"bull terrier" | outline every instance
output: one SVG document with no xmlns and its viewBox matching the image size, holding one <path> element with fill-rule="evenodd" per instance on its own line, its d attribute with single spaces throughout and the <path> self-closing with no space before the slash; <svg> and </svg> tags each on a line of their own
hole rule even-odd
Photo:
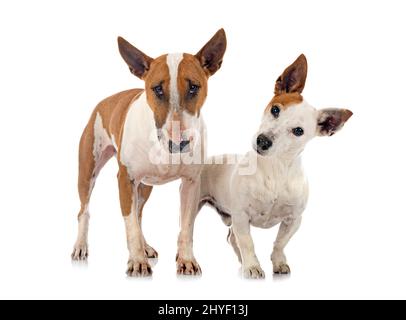
<svg viewBox="0 0 406 320">
<path fill-rule="evenodd" d="M 178 239 L 177 273 L 189 275 L 200 274 L 201 270 L 193 254 L 192 236 L 196 210 L 193 206 L 199 193 L 199 180 L 202 164 L 185 162 L 192 153 L 202 152 L 204 144 L 204 124 L 201 113 L 208 89 L 208 80 L 221 66 L 226 47 L 226 34 L 221 28 L 202 48 L 197 54 L 179 53 L 165 54 L 153 59 L 136 48 L 120 36 L 118 42 L 119 52 L 133 74 L 145 82 L 145 88 L 123 91 L 107 98 L 99 103 L 94 110 L 80 140 L 78 189 L 81 205 L 78 217 L 78 235 L 72 255 L 72 260 L 86 260 L 88 256 L 88 246 L 89 202 L 98 174 L 108 160 L 115 156 L 119 165 L 118 178 L 119 192 L 121 209 L 125 224 L 129 254 L 127 269 L 127 276 L 151 276 L 152 270 L 147 258 L 155 258 L 158 254 L 146 241 L 142 233 L 141 224 L 143 208 L 151 193 L 153 185 L 161 184 L 181 178 L 180 196 L 181 200 L 180 231 Z M 151 155 L 151 151 L 157 149 L 167 156 L 165 161 L 155 161 L 156 157 Z"/>
</svg>

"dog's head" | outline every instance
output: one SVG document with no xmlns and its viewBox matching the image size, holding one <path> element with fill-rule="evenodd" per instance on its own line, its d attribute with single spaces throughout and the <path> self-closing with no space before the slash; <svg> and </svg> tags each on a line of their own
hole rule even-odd
<svg viewBox="0 0 406 320">
<path fill-rule="evenodd" d="M 306 57 L 302 54 L 297 58 L 295 62 L 288 67 L 276 81 L 274 92 L 274 96 L 266 108 L 262 120 L 260 128 L 254 138 L 253 145 L 254 149 L 261 155 L 265 156 L 272 155 L 284 155 L 293 157 L 299 154 L 303 149 L 307 142 L 316 136 L 331 136 L 342 128 L 344 124 L 352 115 L 351 110 L 332 108 L 317 110 L 305 101 L 301 94 L 304 88 L 307 74 L 307 62 Z"/>
<path fill-rule="evenodd" d="M 119 52 L 129 67 L 132 73 L 145 81 L 145 90 L 148 103 L 154 115 L 158 138 L 163 148 L 171 153 L 180 152 L 186 152 L 193 149 L 199 131 L 200 121 L 199 122 L 200 110 L 207 95 L 207 79 L 216 72 L 221 66 L 226 47 L 226 36 L 224 30 L 220 29 L 203 47 L 196 55 L 186 53 L 172 54 L 165 54 L 155 59 L 151 58 L 120 37 L 118 38 Z"/>
</svg>

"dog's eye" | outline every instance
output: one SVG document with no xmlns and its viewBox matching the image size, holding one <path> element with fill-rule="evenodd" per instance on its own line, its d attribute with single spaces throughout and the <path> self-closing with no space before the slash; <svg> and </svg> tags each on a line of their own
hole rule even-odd
<svg viewBox="0 0 406 320">
<path fill-rule="evenodd" d="M 280 109 L 278 106 L 274 105 L 275 106 L 272 106 L 271 110 L 271 114 L 276 118 L 278 118 L 279 117 Z"/>
<path fill-rule="evenodd" d="M 295 127 L 297 128 L 292 129 L 292 133 L 296 136 L 298 137 L 303 135 L 304 134 L 304 130 L 300 127 Z"/>
<path fill-rule="evenodd" d="M 163 89 L 162 85 L 156 85 L 158 86 L 154 86 L 152 89 L 157 97 L 160 99 L 162 99 L 164 95 Z"/>
<path fill-rule="evenodd" d="M 189 86 L 188 95 L 191 97 L 196 96 L 200 88 L 199 86 L 190 82 L 189 81 Z"/>
</svg>

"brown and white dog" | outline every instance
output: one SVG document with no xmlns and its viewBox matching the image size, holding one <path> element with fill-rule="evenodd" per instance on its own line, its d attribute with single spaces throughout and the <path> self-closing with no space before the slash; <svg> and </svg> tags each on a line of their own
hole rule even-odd
<svg viewBox="0 0 406 320">
<path fill-rule="evenodd" d="M 129 257 L 127 272 L 128 276 L 148 276 L 153 273 L 147 258 L 157 257 L 157 252 L 146 242 L 141 229 L 141 221 L 143 208 L 151 193 L 153 185 L 165 183 L 180 178 L 182 181 L 180 190 L 181 202 L 181 228 L 178 240 L 177 265 L 177 273 L 191 275 L 201 273 L 200 267 L 194 258 L 192 236 L 196 209 L 194 205 L 199 192 L 199 178 L 201 171 L 201 163 L 186 162 L 193 153 L 203 153 L 204 139 L 204 125 L 200 111 L 207 94 L 207 79 L 220 68 L 226 47 L 226 34 L 221 28 L 196 55 L 184 53 L 163 55 L 155 59 L 151 58 L 119 36 L 118 43 L 120 53 L 133 74 L 145 81 L 145 89 L 134 89 L 118 93 L 100 102 L 93 112 L 80 140 L 78 189 L 81 203 L 81 207 L 78 218 L 79 224 L 78 236 L 72 255 L 72 260 L 86 260 L 88 255 L 88 245 L 87 240 L 89 217 L 88 205 L 96 179 L 101 169 L 112 156 L 116 156 L 119 166 L 118 178 L 121 209 L 126 228 Z M 155 154 L 160 153 L 165 156 L 160 158 Z"/>
<path fill-rule="evenodd" d="M 290 239 L 299 228 L 302 214 L 306 206 L 308 195 L 308 185 L 301 164 L 300 155 L 308 141 L 317 136 L 330 136 L 342 128 L 344 124 L 351 116 L 352 112 L 346 109 L 336 109 L 332 108 L 317 110 L 304 100 L 301 93 L 304 88 L 307 74 L 307 60 L 302 54 L 294 63 L 287 68 L 277 80 L 275 86 L 275 95 L 265 110 L 260 127 L 254 138 L 253 150 L 240 157 L 229 155 L 207 159 L 209 164 L 205 165 L 201 175 L 201 184 L 200 207 L 207 202 L 221 214 L 224 222 L 230 227 L 228 238 L 242 264 L 243 276 L 250 278 L 261 278 L 265 276 L 254 251 L 254 245 L 250 232 L 250 226 L 269 228 L 281 223 L 271 256 L 274 273 L 287 273 L 291 272 L 284 254 L 284 249 Z M 240 174 L 246 171 L 247 162 L 252 162 L 251 158 L 257 158 L 257 165 L 254 174 Z M 223 163 L 229 159 L 238 159 L 233 164 Z"/>
</svg>

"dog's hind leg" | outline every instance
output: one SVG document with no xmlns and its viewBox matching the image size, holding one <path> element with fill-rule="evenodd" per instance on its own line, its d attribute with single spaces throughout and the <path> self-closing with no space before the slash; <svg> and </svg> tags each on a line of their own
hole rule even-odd
<svg viewBox="0 0 406 320">
<path fill-rule="evenodd" d="M 150 195 L 152 191 L 153 187 L 140 183 L 137 189 L 138 195 L 139 204 L 138 217 L 140 226 L 142 229 L 142 221 L 143 209 L 145 204 L 149 198 Z M 146 242 L 145 237 L 144 238 L 144 244 L 146 256 L 149 258 L 158 258 L 158 252 Z"/>
<path fill-rule="evenodd" d="M 290 268 L 287 263 L 286 258 L 283 251 L 288 242 L 298 229 L 300 225 L 301 221 L 301 216 L 292 220 L 284 221 L 281 222 L 277 236 L 275 243 L 274 241 L 274 246 L 271 258 L 273 265 L 273 272 L 279 274 L 290 274 Z"/>
<path fill-rule="evenodd" d="M 94 112 L 81 137 L 79 148 L 79 165 L 78 190 L 81 204 L 81 208 L 78 215 L 78 235 L 75 243 L 73 252 L 71 256 L 73 260 L 86 260 L 88 256 L 88 226 L 90 217 L 88 207 L 92 191 L 97 177 L 100 171 L 106 163 L 115 153 L 115 149 L 112 145 L 107 135 L 103 130 L 100 116 Z"/>
</svg>

